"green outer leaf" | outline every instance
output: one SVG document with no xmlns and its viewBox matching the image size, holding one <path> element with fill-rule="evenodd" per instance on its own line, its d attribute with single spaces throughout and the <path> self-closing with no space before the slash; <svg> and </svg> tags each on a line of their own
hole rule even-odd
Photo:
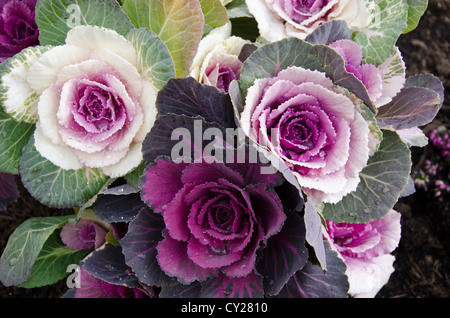
<svg viewBox="0 0 450 318">
<path fill-rule="evenodd" d="M 20 225 L 11 235 L 0 259 L 0 281 L 6 286 L 10 286 L 22 284 L 26 281 L 39 254 L 50 235 L 57 229 L 62 227 L 73 215 L 69 216 L 48 217 L 40 218 L 30 218 Z"/>
<path fill-rule="evenodd" d="M 0 106 L 0 171 L 15 174 L 19 174 L 19 160 L 21 155 L 22 149 L 27 143 L 34 130 L 34 124 L 30 124 L 23 122 L 18 122 L 9 117 Z"/>
<path fill-rule="evenodd" d="M 295 38 L 287 38 L 279 41 L 264 45 L 254 52 L 243 64 L 239 81 L 243 94 L 246 95 L 249 87 L 253 85 L 255 80 L 268 77 L 276 76 L 282 70 L 292 66 L 299 66 L 313 70 L 322 70 L 321 64 L 317 58 L 316 52 L 314 46 L 304 41 L 299 40 Z"/>
<path fill-rule="evenodd" d="M 53 284 L 62 279 L 68 274 L 67 267 L 72 264 L 77 264 L 92 250 L 77 250 L 67 247 L 61 240 L 59 231 L 56 231 L 48 238 L 36 259 L 26 282 L 20 285 L 19 287 L 30 288 L 39 287 Z"/>
<path fill-rule="evenodd" d="M 22 156 L 19 163 L 19 171 L 24 185 L 33 196 L 43 204 L 51 207 L 62 208 L 81 206 L 99 193 L 110 178 L 97 169 L 84 168 L 77 170 L 64 170 L 49 161 L 41 156 L 34 146 L 34 135 L 24 148 Z"/>
<path fill-rule="evenodd" d="M 365 223 L 382 217 L 388 213 L 393 207 L 407 184 L 411 168 L 411 155 L 408 147 L 394 131 L 383 130 L 383 139 L 378 150 L 373 156 L 369 158 L 368 165 L 364 168 L 360 174 L 361 181 L 355 191 L 347 195 L 338 204 L 329 204 L 327 203 L 322 205 L 322 214 L 325 219 L 338 223 L 344 222 L 351 223 Z"/>
<path fill-rule="evenodd" d="M 353 32 L 353 40 L 361 46 L 363 50 L 364 61 L 367 63 L 378 65 L 391 56 L 396 42 L 401 33 L 405 30 L 407 24 L 408 8 L 407 0 L 368 0 L 371 8 L 369 10 L 373 13 L 373 18 L 368 27 Z"/>
<path fill-rule="evenodd" d="M 203 35 L 204 19 L 200 4 L 198 0 L 156 0 L 152 1 L 132 0 L 125 0 L 122 8 L 128 15 L 132 22 L 137 28 L 144 27 L 149 28 L 163 40 L 167 46 L 175 64 L 176 74 L 177 77 L 184 77 L 189 71 L 193 59 L 197 51 L 198 45 Z"/>
<path fill-rule="evenodd" d="M 116 0 L 39 0 L 36 5 L 36 20 L 39 30 L 39 40 L 41 45 L 60 45 L 65 44 L 67 32 L 73 27 L 77 25 L 94 25 L 103 27 L 114 30 L 124 36 L 129 30 L 133 28 L 133 25 Z"/>
<path fill-rule="evenodd" d="M 403 33 L 407 33 L 415 29 L 419 23 L 420 19 L 426 10 L 428 5 L 428 0 L 407 0 L 408 6 L 408 12 L 407 27 L 403 32 Z"/>
<path fill-rule="evenodd" d="M 233 0 L 233 1 L 229 3 L 226 6 L 226 10 L 227 8 L 229 18 L 238 18 L 242 17 L 253 18 L 253 16 L 249 11 L 247 6 L 245 2 L 245 0 Z"/>
<path fill-rule="evenodd" d="M 157 35 L 150 30 L 145 28 L 141 28 L 137 29 L 133 29 L 127 34 L 126 38 L 132 43 L 138 54 L 138 71 L 144 77 L 151 81 L 158 90 L 162 89 L 169 79 L 175 77 L 175 66 L 168 49 L 164 42 L 156 36 Z"/>
<path fill-rule="evenodd" d="M 228 22 L 229 22 L 227 10 L 225 8 L 221 3 L 220 0 L 199 0 L 203 14 L 204 14 L 205 24 L 209 25 L 213 27 L 218 27 L 223 25 Z"/>
</svg>

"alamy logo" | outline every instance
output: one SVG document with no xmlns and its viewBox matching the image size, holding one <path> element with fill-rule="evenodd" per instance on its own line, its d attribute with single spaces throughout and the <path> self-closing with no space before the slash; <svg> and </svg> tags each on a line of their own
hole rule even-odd
<svg viewBox="0 0 450 318">
<path fill-rule="evenodd" d="M 81 11 L 79 5 L 74 4 L 70 4 L 66 9 L 66 12 L 70 14 L 68 18 L 66 19 L 66 23 L 69 28 L 73 28 L 81 25 Z"/>
<path fill-rule="evenodd" d="M 279 162 L 269 152 L 248 139 L 242 128 L 226 128 L 224 131 L 218 128 L 213 127 L 209 127 L 203 130 L 203 120 L 194 120 L 193 135 L 189 129 L 182 127 L 173 129 L 171 136 L 171 141 L 179 141 L 171 148 L 171 160 L 175 163 L 230 163 L 228 164 L 238 163 L 261 164 L 261 174 L 272 174 L 276 173 Z"/>
<path fill-rule="evenodd" d="M 70 273 L 67 278 L 66 280 L 66 284 L 68 288 L 72 289 L 73 288 L 80 288 L 81 286 L 80 272 L 80 268 L 78 265 L 74 264 L 70 264 L 67 268 L 65 272 Z"/>
</svg>

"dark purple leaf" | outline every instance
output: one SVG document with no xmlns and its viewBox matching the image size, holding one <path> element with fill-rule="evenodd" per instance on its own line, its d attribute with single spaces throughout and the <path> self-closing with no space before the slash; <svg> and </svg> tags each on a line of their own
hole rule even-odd
<svg viewBox="0 0 450 318">
<path fill-rule="evenodd" d="M 444 87 L 440 79 L 435 76 L 431 74 L 419 74 L 421 75 L 412 76 L 407 78 L 406 80 L 405 87 L 421 87 L 430 89 L 438 93 L 440 100 L 440 104 L 439 108 L 443 106 L 442 105 L 444 101 Z"/>
<path fill-rule="evenodd" d="M 16 182 L 16 176 L 12 174 L 6 173 L 0 173 L 0 211 L 5 210 L 8 205 L 16 201 L 19 196 L 19 191 Z"/>
<path fill-rule="evenodd" d="M 420 87 L 406 87 L 401 90 L 400 93 L 396 95 L 390 103 L 379 108 L 378 114 L 376 116 L 377 122 L 380 128 L 384 129 L 397 130 L 405 129 L 425 125 L 434 119 L 439 109 L 441 101 L 438 93 L 431 89 Z"/>
<path fill-rule="evenodd" d="M 207 298 L 261 298 L 264 296 L 264 292 L 262 284 L 262 276 L 253 272 L 244 277 L 229 277 L 223 274 L 220 274 L 214 278 L 202 283 L 202 287 L 201 296 Z"/>
<path fill-rule="evenodd" d="M 99 195 L 96 201 L 93 206 L 93 209 L 95 213 L 97 218 L 106 222 L 128 222 L 134 219 L 138 213 L 145 205 L 141 198 L 140 193 L 132 193 L 130 194 L 119 195 L 117 194 L 103 194 Z"/>
<path fill-rule="evenodd" d="M 235 127 L 234 120 L 234 114 L 232 105 L 229 96 L 221 92 L 216 87 L 201 84 L 191 77 L 186 78 L 170 79 L 168 82 L 158 94 L 156 104 L 159 115 L 175 114 L 180 115 L 184 115 L 192 117 L 201 116 L 208 122 L 214 122 L 226 127 Z"/>
<path fill-rule="evenodd" d="M 245 44 L 242 48 L 238 58 L 241 62 L 244 62 L 252 53 L 258 49 L 258 47 L 254 44 Z"/>
<path fill-rule="evenodd" d="M 181 162 L 184 156 L 190 158 L 191 162 L 202 157 L 204 148 L 209 144 L 214 142 L 216 136 L 210 140 L 206 140 L 203 136 L 204 131 L 209 128 L 216 128 L 217 134 L 221 133 L 224 140 L 226 140 L 225 133 L 220 125 L 213 123 L 206 123 L 202 117 L 190 117 L 183 115 L 168 114 L 166 115 L 159 115 L 156 120 L 154 125 L 144 141 L 142 150 L 144 159 L 148 162 L 152 162 L 160 156 L 166 156 L 171 157 L 172 161 Z M 171 151 L 174 150 L 173 157 Z"/>
<path fill-rule="evenodd" d="M 318 57 L 323 66 L 323 70 L 329 78 L 333 79 L 333 84 L 341 86 L 348 89 L 364 102 L 367 107 L 372 110 L 373 113 L 376 113 L 376 108 L 373 104 L 370 98 L 366 88 L 362 82 L 352 73 L 348 72 L 345 67 L 345 62 L 342 56 L 333 49 L 326 45 L 319 44 L 314 46 L 317 52 Z"/>
<path fill-rule="evenodd" d="M 160 298 L 199 298 L 201 294 L 201 283 L 197 281 L 189 285 L 178 284 L 174 286 L 163 286 L 159 295 Z"/>
<path fill-rule="evenodd" d="M 306 41 L 312 44 L 325 44 L 327 45 L 338 40 L 345 39 L 352 39 L 352 33 L 348 27 L 345 21 L 333 20 L 321 25 L 317 28 L 310 34 L 306 37 L 305 41 Z"/>
<path fill-rule="evenodd" d="M 275 187 L 275 191 L 276 191 L 283 204 L 284 210 L 295 211 L 299 212 L 302 211 L 305 204 L 304 201 L 297 188 L 285 179 L 283 183 Z"/>
<path fill-rule="evenodd" d="M 262 258 L 257 265 L 257 270 L 264 278 L 263 282 L 266 292 L 270 295 L 275 295 L 279 293 L 281 289 L 294 273 L 301 269 L 305 265 L 308 258 L 308 251 L 305 245 L 305 227 L 303 219 L 294 212 L 288 212 L 286 220 L 280 232 L 269 239 Z"/>
<path fill-rule="evenodd" d="M 331 250 L 328 243 L 325 242 L 327 262 L 327 272 L 325 273 L 319 265 L 312 265 L 309 261 L 303 268 L 303 269 L 294 274 L 288 282 L 280 292 L 277 297 L 282 298 L 346 298 L 349 286 L 347 277 L 345 273 L 346 269 L 346 266 L 342 259 L 338 257 L 337 252 Z"/>
<path fill-rule="evenodd" d="M 172 284 L 175 280 L 168 277 L 161 269 L 157 260 L 157 249 L 159 242 L 163 239 L 162 232 L 165 227 L 164 221 L 162 215 L 155 213 L 145 206 L 139 213 L 135 219 L 131 221 L 128 228 L 128 232 L 121 241 L 122 251 L 125 256 L 125 261 L 127 265 L 131 267 L 140 281 L 147 285 L 154 285 L 158 286 Z"/>
<path fill-rule="evenodd" d="M 137 277 L 131 274 L 131 269 L 125 263 L 125 259 L 120 246 L 108 245 L 103 248 L 96 250 L 83 261 L 83 267 L 89 274 L 108 283 L 116 285 L 124 285 L 128 287 L 134 287 L 138 285 Z"/>
</svg>

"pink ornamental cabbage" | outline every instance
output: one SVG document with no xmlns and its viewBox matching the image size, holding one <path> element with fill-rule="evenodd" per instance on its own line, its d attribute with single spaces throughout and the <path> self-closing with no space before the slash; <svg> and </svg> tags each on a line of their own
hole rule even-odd
<svg viewBox="0 0 450 318">
<path fill-rule="evenodd" d="M 248 89 L 244 109 L 241 115 L 241 123 L 246 134 L 261 145 L 267 148 L 290 168 L 305 192 L 315 205 L 324 202 L 334 203 L 341 200 L 343 196 L 355 190 L 359 182 L 359 173 L 366 165 L 370 153 L 368 124 L 361 114 L 359 106 L 354 103 L 352 98 L 348 97 L 333 85 L 332 81 L 321 72 L 308 70 L 300 67 L 291 67 L 281 71 L 274 78 L 257 79 L 252 87 Z"/>
<path fill-rule="evenodd" d="M 239 58 L 240 53 L 244 45 L 250 42 L 236 36 L 231 36 L 231 23 L 228 23 L 223 26 L 215 29 L 202 39 L 199 45 L 197 54 L 194 58 L 191 68 L 190 75 L 200 83 L 216 87 L 224 93 L 228 93 L 229 86 L 232 81 L 240 79 L 240 71 L 242 66 L 242 62 Z"/>
<path fill-rule="evenodd" d="M 143 185 L 143 199 L 151 205 L 155 212 L 162 213 L 165 225 L 164 238 L 159 244 L 157 259 L 162 270 L 170 276 L 175 276 L 183 283 L 190 283 L 194 281 L 202 281 L 221 272 L 229 277 L 246 277 L 254 271 L 258 250 L 267 239 L 278 232 L 286 218 L 280 200 L 272 188 L 276 175 L 261 175 L 257 164 L 255 169 L 246 164 L 227 165 L 216 163 L 175 164 L 160 158 L 153 166 L 148 168 Z"/>
<path fill-rule="evenodd" d="M 101 225 L 93 221 L 83 219 L 75 224 L 70 223 L 66 223 L 63 227 L 60 235 L 63 242 L 65 244 L 70 248 L 80 250 L 93 248 L 97 249 L 105 243 L 105 239 L 107 232 Z"/>
<path fill-rule="evenodd" d="M 365 0 L 246 0 L 247 7 L 257 21 L 260 34 L 263 39 L 271 42 L 280 40 L 287 37 L 295 37 L 303 39 L 309 34 L 322 24 L 332 20 L 344 20 L 350 28 L 363 28 L 369 25 L 371 15 L 367 7 L 369 3 Z"/>
<path fill-rule="evenodd" d="M 2 80 L 8 91 L 4 102 L 5 110 L 16 119 L 37 124 L 34 136 L 36 150 L 44 157 L 60 168 L 67 170 L 77 170 L 83 168 L 97 168 L 110 177 L 120 177 L 137 167 L 142 160 L 141 148 L 145 136 L 153 125 L 156 115 L 156 90 L 146 77 L 138 72 L 138 54 L 132 43 L 115 31 L 95 26 L 77 26 L 68 32 L 65 45 L 39 47 L 36 51 L 30 50 L 25 52 L 22 64 L 3 76 Z M 20 88 L 22 95 L 12 94 Z"/>
<path fill-rule="evenodd" d="M 39 44 L 39 31 L 35 21 L 35 8 L 37 0 L 0 0 L 0 62 L 2 62 L 8 58 L 13 56 L 18 53 L 23 49 L 30 46 L 34 46 Z"/>
<path fill-rule="evenodd" d="M 146 298 L 147 296 L 144 292 L 137 288 L 131 288 L 124 286 L 111 284 L 97 278 L 91 275 L 82 267 L 80 269 L 79 278 L 80 286 L 75 289 L 75 298 Z"/>
<path fill-rule="evenodd" d="M 378 292 L 387 282 L 391 274 L 394 270 L 393 265 L 395 258 L 391 254 L 399 244 L 401 234 L 400 213 L 392 210 L 382 218 L 364 224 L 334 223 L 327 220 L 326 223 L 327 227 L 325 236 L 342 257 L 347 267 L 346 273 L 348 277 L 350 286 L 349 294 L 355 297 L 374 297 Z"/>
<path fill-rule="evenodd" d="M 347 71 L 354 74 L 365 86 L 368 92 L 370 98 L 375 105 L 379 107 L 384 105 L 391 101 L 394 96 L 403 88 L 405 81 L 405 66 L 401 56 L 400 51 L 396 48 L 393 55 L 378 67 L 372 64 L 362 64 L 363 58 L 362 48 L 356 43 L 350 40 L 344 39 L 329 44 L 329 46 L 338 52 L 343 58 L 345 62 L 345 67 Z"/>
</svg>

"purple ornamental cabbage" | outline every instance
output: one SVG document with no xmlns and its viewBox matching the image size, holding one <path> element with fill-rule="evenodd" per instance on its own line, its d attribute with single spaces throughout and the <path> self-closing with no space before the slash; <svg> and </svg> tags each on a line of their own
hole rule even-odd
<svg viewBox="0 0 450 318">
<path fill-rule="evenodd" d="M 70 248 L 80 250 L 93 248 L 97 249 L 105 243 L 105 237 L 107 232 L 102 226 L 95 222 L 88 220 L 81 220 L 76 224 L 66 223 L 62 229 L 60 235 L 63 242 Z"/>
<path fill-rule="evenodd" d="M 143 199 L 152 206 L 155 212 L 162 213 L 165 225 L 164 238 L 159 244 L 157 257 L 160 267 L 167 275 L 177 277 L 179 281 L 186 284 L 196 281 L 201 281 L 218 274 L 225 274 L 229 277 L 244 277 L 252 274 L 255 268 L 256 252 L 269 237 L 279 232 L 286 218 L 280 200 L 272 188 L 276 175 L 261 175 L 249 165 L 245 164 L 226 165 L 217 163 L 209 164 L 205 163 L 177 164 L 161 159 L 147 170 L 143 187 Z"/>
<path fill-rule="evenodd" d="M 8 58 L 18 53 L 23 49 L 30 46 L 34 46 L 39 44 L 39 31 L 35 21 L 35 8 L 37 0 L 25 0 L 21 1 L 17 0 L 0 0 L 0 62 L 2 62 Z"/>
<path fill-rule="evenodd" d="M 142 291 L 136 288 L 131 288 L 124 286 L 111 284 L 94 277 L 81 267 L 80 270 L 80 287 L 75 289 L 75 298 L 145 298 L 146 294 Z"/>
</svg>

